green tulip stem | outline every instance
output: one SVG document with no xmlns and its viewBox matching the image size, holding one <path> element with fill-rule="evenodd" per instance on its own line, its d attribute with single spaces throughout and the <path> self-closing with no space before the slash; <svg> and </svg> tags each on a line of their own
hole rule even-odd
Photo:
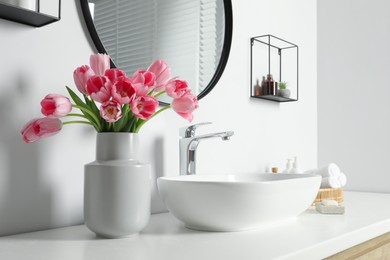
<svg viewBox="0 0 390 260">
<path fill-rule="evenodd" d="M 71 121 L 63 122 L 63 125 L 72 124 L 80 124 L 78 123 L 83 124 L 92 125 L 92 126 L 94 125 L 90 122 L 88 121 L 74 120 L 76 121 Z"/>
<path fill-rule="evenodd" d="M 154 115 L 153 114 L 151 118 L 155 117 L 156 116 L 160 113 L 166 110 L 171 108 L 171 105 L 167 105 L 169 106 L 166 106 L 157 111 Z"/>
<path fill-rule="evenodd" d="M 86 119 L 88 118 L 84 115 L 82 114 L 70 113 L 64 116 L 67 117 L 81 117 Z"/>
<path fill-rule="evenodd" d="M 75 108 L 77 108 L 81 110 L 81 111 L 86 113 L 91 116 L 94 120 L 96 124 L 97 128 L 99 128 L 100 130 L 101 126 L 100 119 L 89 109 L 85 107 L 73 104 L 71 105 Z"/>
<path fill-rule="evenodd" d="M 154 96 L 156 98 L 166 93 L 166 91 L 162 91 L 158 93 Z"/>
<path fill-rule="evenodd" d="M 170 104 L 169 106 L 164 107 L 159 110 L 153 115 L 152 116 L 152 117 L 147 120 L 143 120 L 141 121 L 140 119 L 140 122 L 136 127 L 134 132 L 137 133 L 138 133 L 141 127 L 147 122 L 151 119 L 159 114 L 164 111 L 170 108 L 171 108 Z"/>
</svg>

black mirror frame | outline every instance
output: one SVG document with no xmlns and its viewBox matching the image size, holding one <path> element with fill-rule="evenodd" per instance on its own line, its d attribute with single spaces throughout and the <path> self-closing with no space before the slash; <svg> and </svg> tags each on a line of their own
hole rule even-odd
<svg viewBox="0 0 390 260">
<path fill-rule="evenodd" d="M 230 51 L 231 46 L 233 25 L 233 20 L 232 7 L 231 0 L 223 0 L 224 5 L 225 17 L 225 28 L 223 48 L 222 51 L 218 66 L 214 74 L 206 88 L 198 95 L 198 100 L 202 99 L 205 96 L 213 89 L 219 80 L 226 66 L 228 59 Z M 88 30 L 98 52 L 101 53 L 107 53 L 107 52 L 100 39 L 97 32 L 93 22 L 92 16 L 91 16 L 88 4 L 88 0 L 80 0 L 81 7 L 82 11 Z M 168 105 L 170 104 L 160 101 L 159 100 L 160 105 Z M 116 67 L 113 61 L 111 59 L 111 67 L 114 68 Z"/>
</svg>

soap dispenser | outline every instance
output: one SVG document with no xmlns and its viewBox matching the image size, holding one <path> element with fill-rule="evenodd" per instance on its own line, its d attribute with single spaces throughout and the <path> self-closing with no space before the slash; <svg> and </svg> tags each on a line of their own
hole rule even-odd
<svg viewBox="0 0 390 260">
<path fill-rule="evenodd" d="M 290 173 L 293 167 L 292 160 L 293 159 L 287 159 L 286 168 L 283 172 L 284 173 Z"/>
<path fill-rule="evenodd" d="M 302 173 L 299 166 L 297 156 L 295 156 L 294 159 L 294 161 L 292 169 L 290 172 L 293 173 Z"/>
</svg>

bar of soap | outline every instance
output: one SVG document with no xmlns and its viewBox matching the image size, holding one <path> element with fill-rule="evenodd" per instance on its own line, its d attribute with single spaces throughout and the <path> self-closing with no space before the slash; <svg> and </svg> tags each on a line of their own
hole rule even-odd
<svg viewBox="0 0 390 260">
<path fill-rule="evenodd" d="M 326 200 L 322 200 L 321 203 L 322 205 L 327 206 L 338 206 L 338 205 L 337 201 L 328 199 L 324 199 Z"/>
<path fill-rule="evenodd" d="M 345 213 L 345 209 L 344 206 L 339 206 L 336 201 L 336 205 L 335 206 L 333 202 L 324 202 L 322 201 L 316 204 L 316 210 L 321 213 L 324 214 L 343 214 Z M 328 205 L 323 205 L 326 204 Z"/>
</svg>

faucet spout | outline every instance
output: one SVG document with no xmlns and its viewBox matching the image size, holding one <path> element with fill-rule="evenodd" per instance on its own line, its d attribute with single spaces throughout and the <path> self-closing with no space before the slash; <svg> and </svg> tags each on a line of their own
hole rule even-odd
<svg viewBox="0 0 390 260">
<path fill-rule="evenodd" d="M 200 135 L 194 138 L 194 139 L 198 140 L 210 138 L 221 137 L 223 141 L 224 140 L 229 140 L 232 135 L 234 135 L 234 132 L 232 131 L 224 131 L 226 132 L 222 132 L 212 133 L 208 134 Z"/>
<path fill-rule="evenodd" d="M 186 135 L 180 139 L 180 175 L 192 175 L 196 174 L 196 151 L 199 144 L 202 140 L 214 138 L 221 138 L 222 141 L 230 140 L 230 137 L 235 133 L 232 131 L 224 131 L 226 132 L 221 132 L 206 134 L 197 136 L 196 137 L 194 131 L 190 136 Z M 193 127 L 192 125 L 187 129 L 192 129 Z M 202 125 L 201 123 L 197 125 Z"/>
<path fill-rule="evenodd" d="M 220 132 L 208 134 L 200 135 L 195 137 L 190 141 L 188 149 L 191 150 L 196 150 L 197 147 L 200 142 L 201 141 L 206 139 L 217 138 L 221 138 L 223 141 L 230 140 L 230 137 L 235 133 L 232 131 L 228 131 L 224 132 Z"/>
</svg>

